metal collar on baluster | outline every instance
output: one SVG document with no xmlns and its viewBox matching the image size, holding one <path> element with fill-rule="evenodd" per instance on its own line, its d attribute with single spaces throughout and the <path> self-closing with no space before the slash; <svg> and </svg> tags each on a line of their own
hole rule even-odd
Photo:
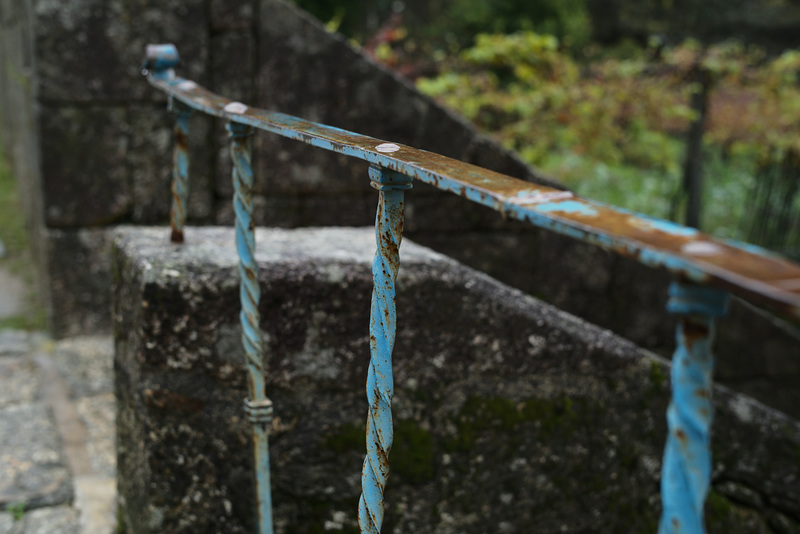
<svg viewBox="0 0 800 534">
<path fill-rule="evenodd" d="M 267 425 L 271 424 L 273 416 L 273 405 L 270 399 L 253 400 L 245 399 L 244 404 L 244 410 L 250 422 L 254 424 L 263 424 Z"/>
<path fill-rule="evenodd" d="M 668 311 L 673 314 L 684 315 L 693 315 L 713 317 L 724 317 L 728 311 L 729 293 L 715 288 L 682 282 L 673 282 L 669 289 L 669 300 L 667 306 Z"/>
<path fill-rule="evenodd" d="M 413 179 L 407 175 L 391 170 L 370 165 L 369 169 L 370 185 L 379 191 L 398 190 L 408 190 L 412 188 L 413 184 Z"/>
<path fill-rule="evenodd" d="M 230 121 L 226 126 L 226 130 L 227 130 L 231 139 L 245 138 L 251 136 L 253 133 L 253 128 L 247 124 L 239 123 L 234 121 Z"/>
</svg>

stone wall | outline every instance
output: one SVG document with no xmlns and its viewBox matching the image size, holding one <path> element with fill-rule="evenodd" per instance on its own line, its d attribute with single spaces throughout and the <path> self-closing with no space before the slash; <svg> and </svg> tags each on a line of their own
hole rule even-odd
<svg viewBox="0 0 800 534">
<path fill-rule="evenodd" d="M 417 93 L 412 86 L 372 63 L 337 36 L 327 33 L 319 24 L 283 0 L 191 1 L 120 0 L 4 1 L 2 5 L 2 57 L 8 65 L 0 76 L 3 117 L 3 138 L 24 191 L 44 284 L 53 290 L 50 315 L 55 335 L 66 335 L 108 325 L 107 306 L 97 306 L 107 293 L 95 296 L 91 303 L 80 296 L 108 278 L 108 269 L 88 269 L 65 244 L 81 242 L 80 232 L 122 223 L 143 224 L 166 223 L 168 215 L 172 124 L 163 95 L 151 88 L 139 74 L 146 43 L 175 42 L 183 59 L 180 74 L 221 93 L 260 107 L 269 107 L 457 157 L 525 178 L 534 174 L 516 157 L 474 132 L 468 125 Z M 372 201 L 365 167 L 350 160 L 264 134 L 256 138 L 258 224 L 283 226 L 368 224 L 372 219 Z M 191 158 L 189 220 L 194 223 L 231 222 L 230 162 L 222 123 L 196 116 L 191 125 Z M 107 253 L 107 246 L 88 252 L 96 265 Z M 452 199 L 423 202 L 453 204 Z"/>
<path fill-rule="evenodd" d="M 519 160 L 413 89 L 411 85 L 377 65 L 284 0 L 64 0 L 0 0 L 0 58 L 5 66 L 0 73 L 0 99 L 3 141 L 22 186 L 53 330 L 57 336 L 109 328 L 109 251 L 106 230 L 117 224 L 166 224 L 168 215 L 171 139 L 171 122 L 163 97 L 140 77 L 140 63 L 146 43 L 174 42 L 185 59 L 179 73 L 232 98 L 451 156 L 524 179 L 548 181 Z M 499 214 L 419 184 L 408 196 L 406 234 L 422 243 L 664 355 L 672 350 L 672 322 L 664 312 L 668 275 L 567 239 L 502 219 Z M 375 193 L 369 188 L 365 164 L 262 132 L 255 136 L 256 224 L 282 227 L 367 225 L 374 220 Z M 800 416 L 800 334 L 737 304 L 733 316 L 722 324 L 718 346 L 720 378 L 796 416 Z M 223 124 L 196 116 L 191 122 L 190 224 L 232 224 L 230 166 Z"/>
<path fill-rule="evenodd" d="M 394 445 L 390 455 L 391 472 L 386 492 L 385 533 L 558 532 L 655 532 L 659 509 L 658 487 L 668 396 L 668 368 L 664 361 L 611 334 L 406 240 L 401 247 L 401 267 L 397 285 L 398 331 L 395 349 Z M 121 230 L 113 252 L 116 391 L 119 405 L 117 445 L 121 514 L 130 533 L 253 532 L 249 432 L 241 411 L 246 382 L 238 323 L 239 307 L 233 229 L 188 228 L 185 246 L 167 244 L 164 228 Z M 267 389 L 276 409 L 270 442 L 276 533 L 355 532 L 367 407 L 364 390 L 369 354 L 368 332 L 373 229 L 257 230 L 262 332 L 268 362 Z M 800 533 L 800 425 L 747 398 L 720 388 L 715 392 L 714 477 L 707 512 L 709 533 Z"/>
</svg>

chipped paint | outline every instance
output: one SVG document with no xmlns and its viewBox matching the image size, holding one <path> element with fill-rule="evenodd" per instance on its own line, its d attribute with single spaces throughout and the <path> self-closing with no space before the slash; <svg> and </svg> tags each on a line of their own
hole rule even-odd
<svg viewBox="0 0 800 534">
<path fill-rule="evenodd" d="M 710 444 L 711 424 L 713 406 L 711 402 L 713 363 L 711 348 L 715 319 L 726 314 L 729 298 L 727 293 L 711 288 L 677 281 L 670 286 L 668 312 L 679 315 L 676 335 L 677 345 L 671 368 L 671 401 L 667 411 L 668 433 L 661 478 L 662 513 L 659 534 L 676 534 L 680 531 L 704 533 L 703 510 L 710 483 L 712 461 Z"/>
<path fill-rule="evenodd" d="M 552 202 L 539 205 L 534 209 L 541 213 L 546 213 L 555 212 L 581 215 L 585 217 L 594 217 L 598 215 L 598 212 L 591 206 L 587 203 L 575 200 L 568 200 L 570 201 Z"/>
<path fill-rule="evenodd" d="M 682 226 L 670 221 L 656 219 L 648 217 L 644 217 L 637 214 L 631 217 L 631 223 L 639 225 L 644 229 L 648 228 L 678 237 L 694 237 L 698 235 L 698 230 L 688 227 Z"/>
<path fill-rule="evenodd" d="M 383 495 L 389 472 L 388 458 L 393 441 L 391 402 L 394 393 L 392 363 L 392 354 L 396 333 L 395 281 L 399 270 L 399 249 L 402 237 L 404 193 L 413 184 L 410 177 L 388 170 L 370 167 L 369 172 L 372 187 L 380 191 L 376 221 L 376 237 L 377 249 L 373 263 L 373 275 L 374 285 L 371 302 L 370 329 L 370 362 L 366 388 L 369 407 L 367 421 L 366 454 L 362 471 L 362 494 L 359 500 L 359 523 L 361 532 L 375 534 L 380 532 L 384 514 L 384 500 Z"/>
<path fill-rule="evenodd" d="M 363 467 L 359 519 L 362 532 L 379 533 L 383 517 L 383 494 L 389 471 L 388 457 L 393 438 L 391 404 L 393 394 L 392 357 L 396 326 L 395 289 L 403 224 L 403 195 L 415 179 L 491 208 L 507 216 L 633 259 L 649 267 L 668 269 L 682 281 L 670 289 L 669 311 L 679 315 L 678 344 L 672 368 L 673 397 L 668 412 L 669 431 L 663 466 L 662 483 L 663 511 L 660 532 L 702 532 L 702 510 L 710 475 L 711 370 L 713 365 L 710 350 L 714 319 L 725 314 L 728 292 L 785 314 L 800 324 L 800 266 L 754 245 L 713 238 L 694 229 L 579 197 L 571 192 L 533 184 L 442 156 L 280 113 L 245 106 L 215 94 L 189 80 L 175 77 L 174 67 L 180 62 L 174 45 L 150 45 L 143 68 L 150 84 L 169 95 L 172 108 L 183 113 L 190 109 L 229 120 L 234 168 L 236 236 L 240 259 L 243 342 L 248 363 L 250 396 L 245 409 L 253 424 L 260 533 L 272 532 L 267 431 L 272 408 L 265 396 L 258 307 L 260 297 L 254 259 L 250 136 L 254 127 L 370 163 L 371 185 L 380 192 L 376 226 L 377 251 L 373 265 L 374 286 L 370 324 L 370 364 L 367 383 L 368 412 L 367 451 Z M 175 156 L 175 178 L 188 175 L 188 161 Z M 187 130 L 175 126 L 176 147 L 186 147 Z M 175 208 L 181 222 L 173 224 L 173 236 L 181 232 L 186 206 Z M 545 341 L 532 336 L 528 340 L 535 353 Z M 174 199 L 185 198 L 185 192 L 173 190 Z M 751 416 L 745 405 L 739 418 Z"/>
<path fill-rule="evenodd" d="M 169 102 L 169 108 L 175 116 L 174 133 L 173 162 L 171 189 L 172 200 L 170 209 L 171 241 L 175 243 L 182 243 L 184 239 L 184 228 L 187 211 L 189 160 L 188 151 L 189 119 L 193 109 L 182 102 L 170 97 Z"/>
<path fill-rule="evenodd" d="M 265 392 L 262 338 L 260 328 L 258 268 L 255 259 L 255 239 L 253 219 L 253 189 L 254 179 L 251 162 L 252 154 L 251 141 L 253 130 L 250 126 L 229 121 L 227 128 L 231 142 L 231 156 L 233 163 L 232 179 L 234 188 L 233 202 L 235 215 L 236 241 L 239 262 L 242 341 L 248 373 L 249 398 L 245 402 L 245 411 L 252 425 L 256 488 L 258 534 L 273 534 L 268 435 L 272 420 L 272 405 Z"/>
<path fill-rule="evenodd" d="M 510 203 L 517 205 L 521 205 L 538 204 L 552 202 L 558 200 L 564 200 L 573 198 L 574 194 L 569 191 L 560 191 L 542 192 L 538 190 L 534 190 L 532 191 L 523 191 L 512 197 L 506 200 Z"/>
<path fill-rule="evenodd" d="M 755 304 L 770 307 L 800 323 L 800 289 L 786 289 L 775 281 L 800 278 L 800 266 L 752 245 L 710 237 L 696 230 L 585 199 L 571 193 L 543 186 L 532 188 L 530 183 L 432 153 L 407 147 L 280 113 L 248 107 L 245 114 L 237 114 L 236 121 L 321 148 L 361 159 L 379 167 L 395 171 L 496 210 L 508 216 L 635 259 L 653 268 L 664 268 L 684 277 L 726 289 Z M 201 112 L 223 118 L 230 114 L 224 109 L 233 102 L 198 86 L 189 91 L 180 88 L 182 79 L 170 83 L 151 70 L 148 80 L 152 85 Z M 718 244 L 720 253 L 712 255 L 689 254 L 682 248 L 693 240 Z M 386 145 L 398 146 L 398 151 L 383 152 L 377 148 Z M 559 200 L 575 203 L 565 206 Z M 551 205 L 551 209 L 541 207 Z"/>
</svg>

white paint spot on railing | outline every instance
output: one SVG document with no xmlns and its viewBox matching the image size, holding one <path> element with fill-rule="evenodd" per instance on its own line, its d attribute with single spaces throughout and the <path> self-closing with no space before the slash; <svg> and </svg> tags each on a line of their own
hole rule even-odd
<svg viewBox="0 0 800 534">
<path fill-rule="evenodd" d="M 246 112 L 248 108 L 248 106 L 240 102 L 232 102 L 223 107 L 224 111 L 231 113 L 238 114 L 242 114 Z"/>
<path fill-rule="evenodd" d="M 566 191 L 540 192 L 538 191 L 534 191 L 529 194 L 520 194 L 521 196 L 512 197 L 508 199 L 508 202 L 517 205 L 523 205 L 545 203 L 560 200 L 570 199 L 574 196 L 572 192 Z"/>
<path fill-rule="evenodd" d="M 695 241 L 685 244 L 681 249 L 683 253 L 694 256 L 711 256 L 721 254 L 723 249 L 718 244 L 706 241 Z"/>
<path fill-rule="evenodd" d="M 188 91 L 196 88 L 197 84 L 194 82 L 190 80 L 186 80 L 181 82 L 177 85 L 177 88 L 184 91 Z"/>
<path fill-rule="evenodd" d="M 401 148 L 399 145 L 392 143 L 382 143 L 376 147 L 376 151 L 383 153 L 392 153 L 397 151 Z"/>
</svg>

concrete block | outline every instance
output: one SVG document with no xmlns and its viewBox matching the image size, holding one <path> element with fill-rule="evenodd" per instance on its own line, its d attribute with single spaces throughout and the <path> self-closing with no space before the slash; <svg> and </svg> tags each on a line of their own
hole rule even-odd
<svg viewBox="0 0 800 534">
<path fill-rule="evenodd" d="M 39 98 L 46 102 L 74 103 L 79 102 L 118 102 L 128 100 L 165 101 L 164 95 L 152 90 L 141 77 L 141 65 L 146 44 L 170 42 L 177 45 L 182 57 L 181 75 L 202 83 L 207 83 L 208 33 L 204 30 L 209 25 L 204 2 L 200 0 L 185 1 L 181 0 L 72 0 L 68 2 L 50 0 L 35 2 L 35 22 L 33 26 L 36 42 Z"/>
<path fill-rule="evenodd" d="M 42 158 L 41 162 L 44 197 L 45 220 L 49 228 L 95 226 L 113 223 L 129 216 L 133 205 L 130 171 L 125 159 L 129 140 L 126 132 L 127 114 L 125 108 L 56 108 L 46 107 L 40 112 L 41 150 Z"/>
<path fill-rule="evenodd" d="M 215 31 L 223 31 L 247 29 L 251 29 L 254 25 L 255 15 L 257 4 L 257 0 L 210 0 L 210 16 L 212 27 Z"/>
<path fill-rule="evenodd" d="M 643 532 L 656 530 L 660 460 L 664 443 L 668 374 L 666 362 L 607 332 L 566 314 L 407 240 L 403 245 L 397 297 L 398 332 L 394 355 L 394 400 L 395 442 L 391 455 L 384 532 L 526 532 L 534 525 L 544 532 Z M 183 247 L 166 242 L 163 229 L 127 228 L 117 233 L 113 255 L 116 393 L 118 400 L 118 467 L 122 512 L 130 533 L 253 532 L 249 432 L 242 413 L 245 383 L 238 317 L 238 281 L 232 228 L 189 228 Z M 355 531 L 367 407 L 363 389 L 369 360 L 368 331 L 373 229 L 349 229 L 257 230 L 257 257 L 259 266 L 261 329 L 266 348 L 267 390 L 276 407 L 270 447 L 276 532 Z M 744 397 L 719 389 L 716 393 L 714 485 L 709 507 L 709 532 L 765 532 L 777 520 L 798 528 L 800 493 L 800 425 Z M 757 505 L 743 503 L 741 495 L 757 495 Z"/>
<path fill-rule="evenodd" d="M 48 262 L 46 266 L 51 282 L 52 297 L 50 320 L 52 333 L 56 337 L 63 337 L 88 332 L 107 332 L 110 328 L 110 237 L 106 229 L 80 229 L 78 230 L 49 230 L 45 236 L 46 252 Z M 170 231 L 164 228 L 165 235 Z"/>
<path fill-rule="evenodd" d="M 132 206 L 131 221 L 137 224 L 168 224 L 171 201 L 172 161 L 174 119 L 172 113 L 167 112 L 165 107 L 143 107 L 133 106 L 128 110 L 130 143 L 126 152 L 126 162 L 131 176 L 132 188 Z M 189 123 L 189 155 L 190 163 L 189 176 L 188 221 L 196 223 L 209 222 L 213 212 L 213 192 L 211 184 L 214 164 L 213 151 L 210 147 L 209 132 L 215 121 L 201 114 L 192 114 Z"/>
</svg>

